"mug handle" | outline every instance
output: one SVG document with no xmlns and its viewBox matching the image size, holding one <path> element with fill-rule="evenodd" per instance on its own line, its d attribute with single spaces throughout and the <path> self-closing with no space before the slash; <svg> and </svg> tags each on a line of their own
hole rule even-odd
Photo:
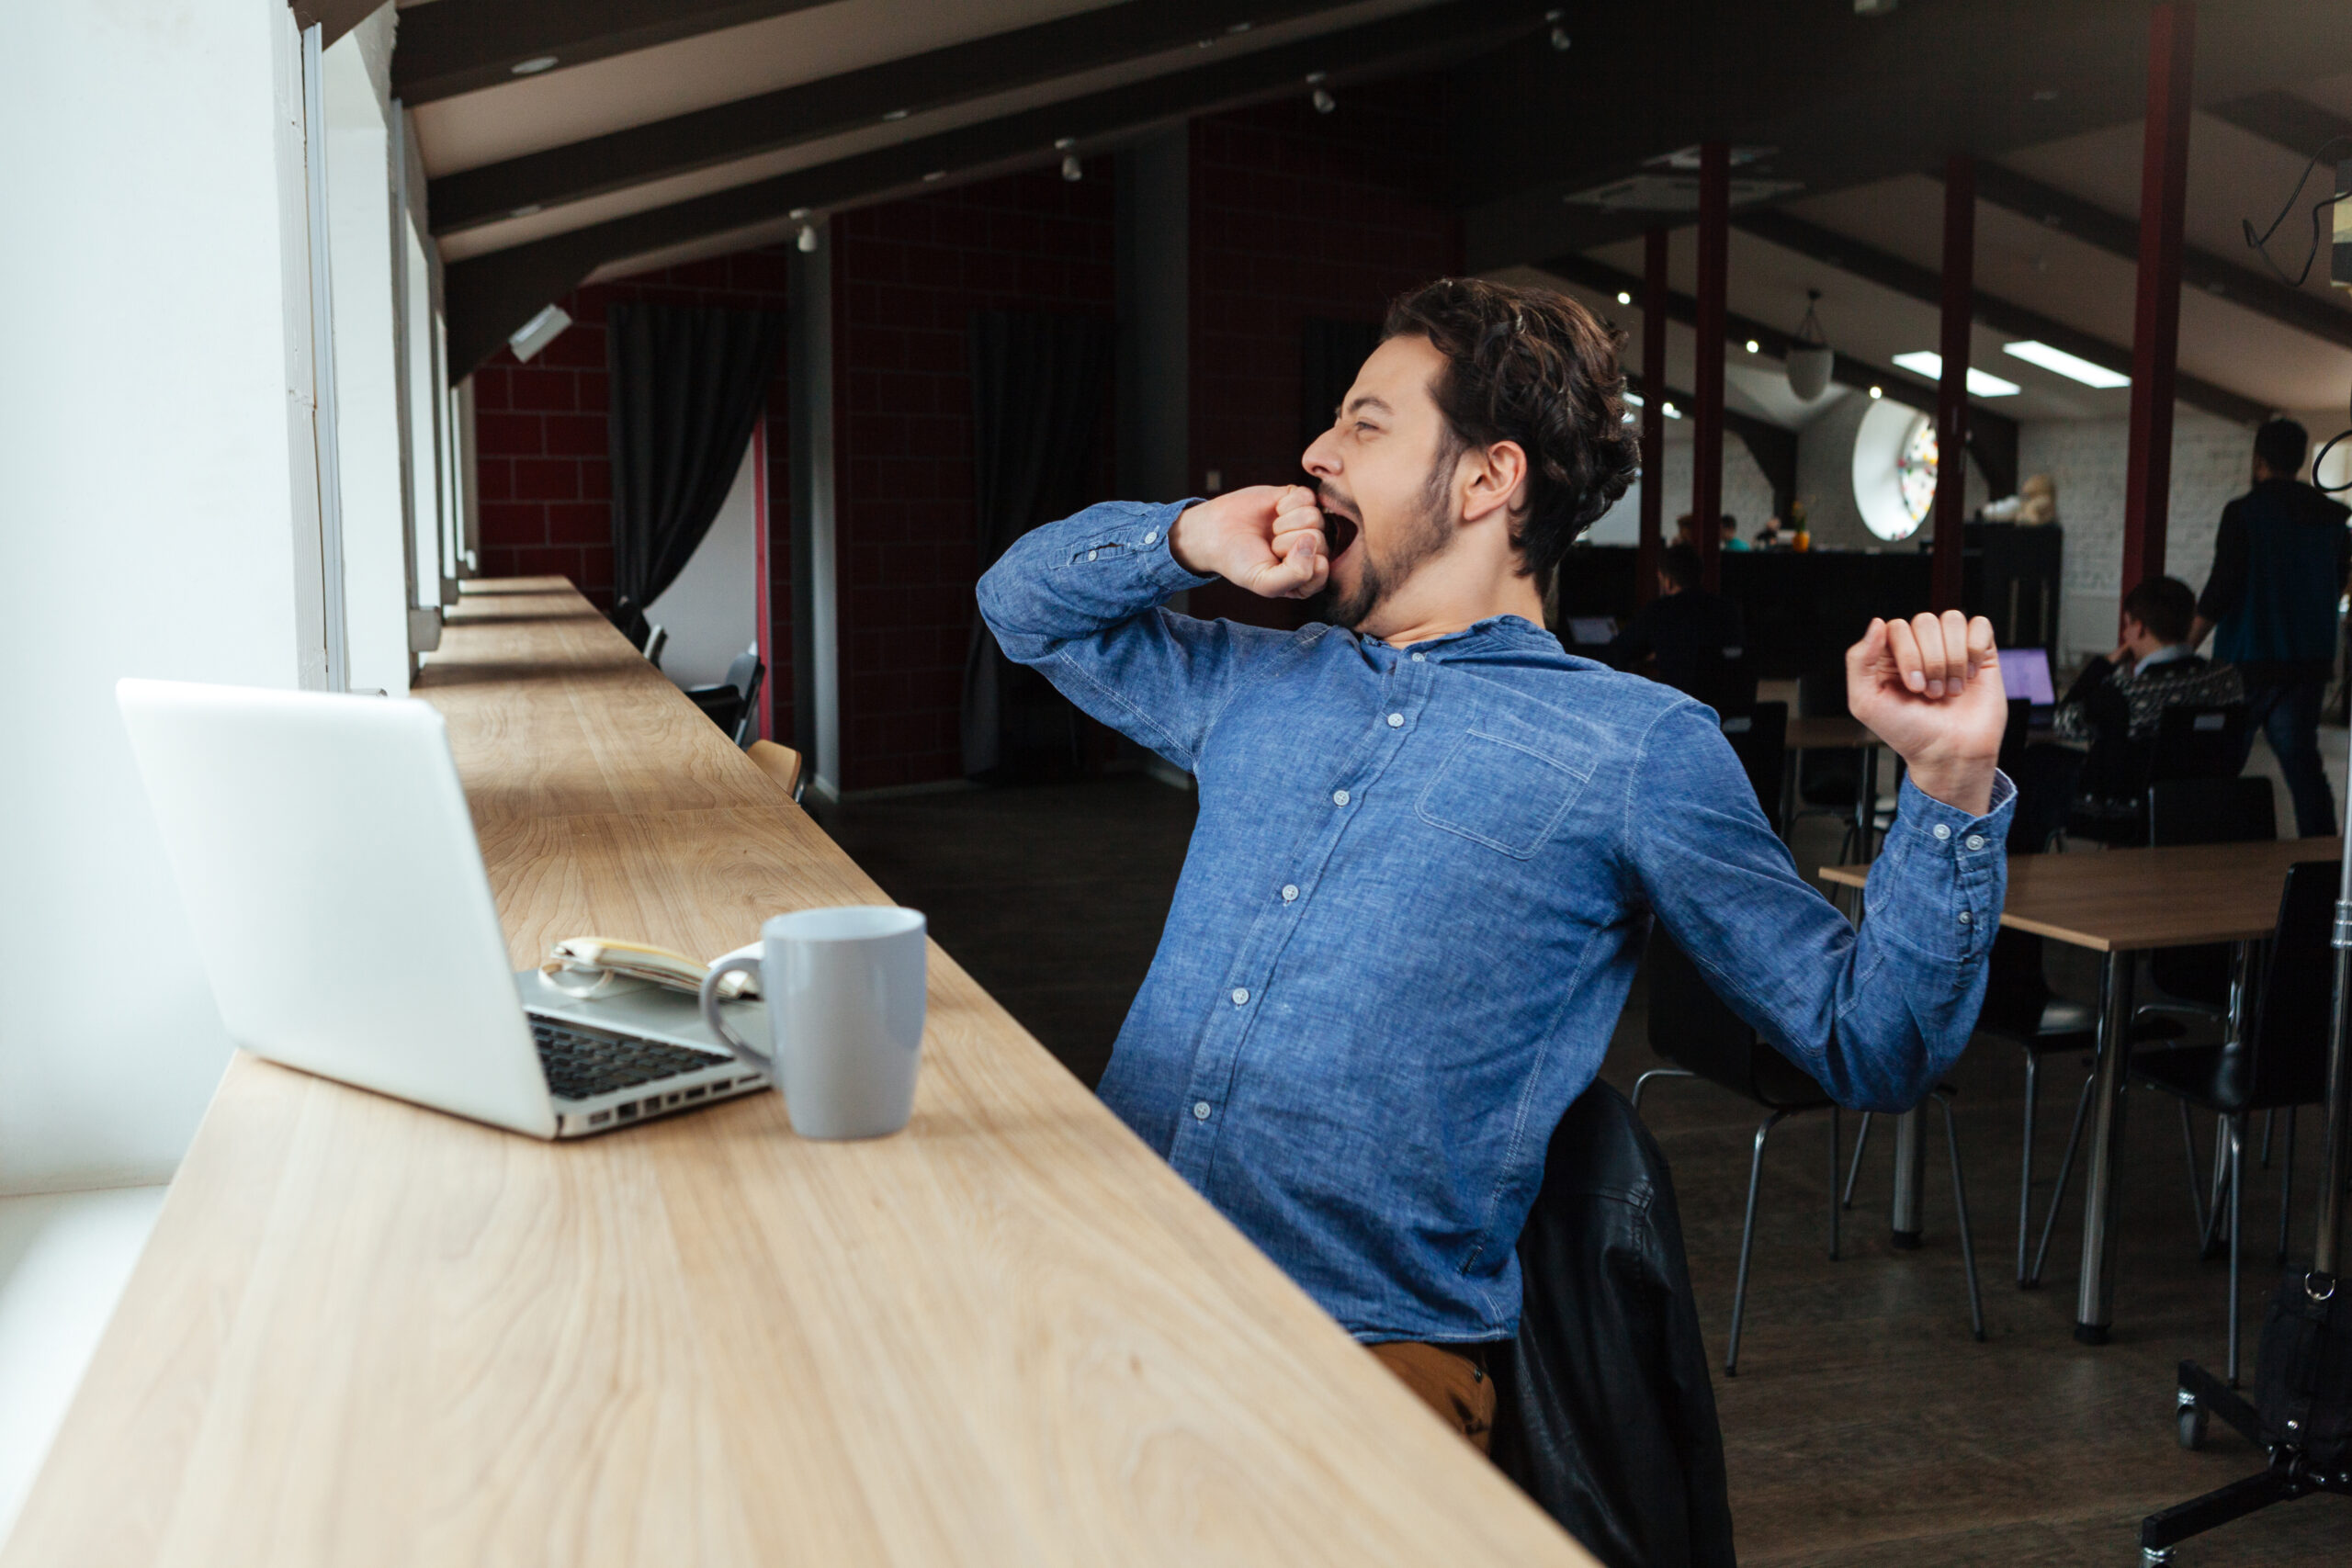
<svg viewBox="0 0 2352 1568">
<path fill-rule="evenodd" d="M 772 1074 L 776 1069 L 773 1057 L 737 1035 L 727 1024 L 719 1010 L 717 988 L 721 980 L 734 972 L 758 974 L 762 961 L 760 955 L 745 954 L 729 959 L 713 967 L 702 981 L 699 990 L 700 1013 L 706 1025 L 739 1061 Z"/>
</svg>

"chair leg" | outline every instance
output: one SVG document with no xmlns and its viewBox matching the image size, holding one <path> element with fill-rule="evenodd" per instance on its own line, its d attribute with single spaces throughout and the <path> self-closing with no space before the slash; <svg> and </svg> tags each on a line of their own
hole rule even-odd
<svg viewBox="0 0 2352 1568">
<path fill-rule="evenodd" d="M 2240 1278 L 2245 1119 L 2241 1114 L 2226 1118 L 2229 1156 L 2229 1188 L 2230 1191 L 2228 1331 L 2227 1380 L 2233 1389 L 2239 1387 L 2240 1359 Z"/>
<path fill-rule="evenodd" d="M 2260 1145 L 2259 1161 L 2261 1168 L 2267 1170 L 2270 1167 L 2273 1128 L 2276 1117 L 2276 1110 L 2266 1111 Z"/>
<path fill-rule="evenodd" d="M 2205 1211 L 2208 1224 L 2201 1240 L 2200 1258 L 2211 1258 L 2219 1255 L 2227 1245 L 2223 1228 L 2229 1218 L 2224 1209 L 2223 1201 L 2227 1190 L 2228 1174 L 2225 1165 L 2227 1130 L 2230 1118 L 2225 1114 L 2217 1114 L 2211 1186 Z"/>
<path fill-rule="evenodd" d="M 2038 1055 L 2030 1049 L 2026 1053 L 2026 1066 L 2023 1151 L 2021 1163 L 2016 1264 L 2016 1281 L 2020 1288 L 2027 1284 L 2028 1251 L 2038 1095 Z"/>
<path fill-rule="evenodd" d="M 1972 1228 L 1965 1197 L 1964 1181 L 1951 1090 L 1939 1089 L 1934 1096 L 1942 1111 L 1946 1130 L 1954 1190 L 1957 1222 L 1968 1288 L 1973 1338 L 1982 1343 L 1987 1337 L 1982 1309 L 1981 1291 L 1973 1246 Z"/>
<path fill-rule="evenodd" d="M 1840 1253 L 1840 1230 L 1839 1170 L 1842 1140 L 1840 1108 L 1833 1103 L 1830 1110 L 1828 1150 L 1829 1154 L 1829 1260 L 1838 1260 Z"/>
<path fill-rule="evenodd" d="M 2026 1282 L 2029 1287 L 2039 1285 L 2057 1216 L 2064 1203 L 2089 1109 L 2094 1078 L 2086 1077 L 2078 1099 L 2070 1134 L 2062 1159 L 2051 1204 Z"/>
<path fill-rule="evenodd" d="M 1850 1208 L 1854 1190 L 1871 1123 L 1871 1112 L 1864 1111 L 1861 1116 L 1855 1149 L 1840 1198 L 1840 1206 Z"/>
<path fill-rule="evenodd" d="M 2193 1212 L 2201 1247 L 2210 1239 L 2210 1217 L 2200 1185 L 2200 1160 L 2194 1135 L 2188 1102 L 2184 1099 L 2177 1100 L 2181 1128 L 2188 1162 L 2188 1177 Z"/>
<path fill-rule="evenodd" d="M 1639 1076 L 1629 1098 L 1631 1108 L 1638 1113 L 1643 1094 L 1646 1085 L 1655 1077 L 1692 1077 L 1696 1076 L 1689 1070 L 1670 1067 L 1655 1069 L 1645 1072 Z"/>
<path fill-rule="evenodd" d="M 2296 1128 L 2296 1107 L 2288 1107 L 2280 1173 L 2280 1202 L 2279 1233 L 2276 1258 L 2278 1264 L 2283 1268 L 2288 1258 Z M 2275 1112 L 2266 1114 L 2267 1122 Z M 2265 1140 L 2267 1145 L 2268 1135 L 2267 1127 Z"/>
<path fill-rule="evenodd" d="M 1760 1167 L 1769 1134 L 1786 1113 L 1776 1110 L 1759 1123 L 1755 1134 L 1742 1241 L 1736 1277 L 1733 1319 L 1729 1334 L 1724 1368 L 1725 1377 L 1736 1376 L 1738 1348 L 1743 1325 L 1745 1299 L 1748 1281 L 1760 1179 Z"/>
</svg>

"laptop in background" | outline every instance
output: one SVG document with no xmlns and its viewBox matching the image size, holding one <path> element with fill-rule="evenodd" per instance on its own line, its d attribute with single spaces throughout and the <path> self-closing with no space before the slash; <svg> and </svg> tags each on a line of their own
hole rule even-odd
<svg viewBox="0 0 2352 1568">
<path fill-rule="evenodd" d="M 583 1135 L 766 1088 L 767 1075 L 738 1062 L 703 1026 L 695 998 L 653 988 L 593 1003 L 565 997 L 531 972 L 509 973 L 506 943 L 440 713 L 423 701 L 130 680 L 117 683 L 118 701 L 219 1010 L 235 1043 L 274 1062 L 542 1139 Z M 748 1017 L 738 1028 L 764 1029 L 764 1019 Z"/>
<path fill-rule="evenodd" d="M 1618 626 L 1613 618 L 1602 616 L 1571 616 L 1566 619 L 1571 642 L 1577 648 L 1604 646 L 1613 640 Z"/>
<path fill-rule="evenodd" d="M 1998 655 L 2006 694 L 2012 700 L 2023 699 L 2033 705 L 2033 717 L 2044 718 L 2057 704 L 2047 649 L 2034 648 L 1999 649 Z"/>
</svg>

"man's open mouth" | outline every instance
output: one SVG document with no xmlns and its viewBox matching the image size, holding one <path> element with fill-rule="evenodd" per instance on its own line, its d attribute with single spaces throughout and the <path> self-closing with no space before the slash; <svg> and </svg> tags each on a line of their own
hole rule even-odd
<svg viewBox="0 0 2352 1568">
<path fill-rule="evenodd" d="M 1326 508 L 1322 510 L 1329 558 L 1336 561 L 1355 542 L 1360 531 L 1355 522 L 1343 514 Z"/>
</svg>

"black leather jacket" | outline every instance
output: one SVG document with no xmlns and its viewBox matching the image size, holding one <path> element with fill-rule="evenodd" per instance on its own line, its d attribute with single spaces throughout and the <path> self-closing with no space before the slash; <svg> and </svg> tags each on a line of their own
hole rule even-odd
<svg viewBox="0 0 2352 1568">
<path fill-rule="evenodd" d="M 1519 1244 L 1525 1293 L 1518 1338 L 1498 1371 L 1498 1407 L 1492 1443 L 1496 1462 L 1609 1568 L 1728 1568 L 1735 1561 L 1722 1441 L 1667 1161 L 1623 1095 L 1598 1081 L 1571 1106 L 1550 1141 L 1542 1187 Z"/>
</svg>

